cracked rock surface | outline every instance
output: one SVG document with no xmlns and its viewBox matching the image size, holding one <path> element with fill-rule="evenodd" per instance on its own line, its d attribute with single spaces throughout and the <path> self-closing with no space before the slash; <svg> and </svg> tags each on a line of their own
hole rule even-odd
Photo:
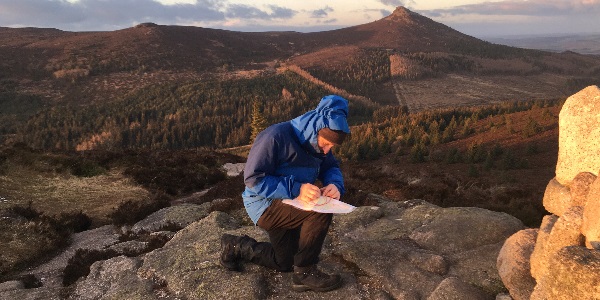
<svg viewBox="0 0 600 300">
<path fill-rule="evenodd" d="M 247 226 L 245 221 L 235 217 L 243 214 L 214 211 L 193 222 L 173 234 L 172 238 L 161 247 L 134 257 L 120 255 L 93 263 L 88 274 L 70 286 L 43 285 L 37 288 L 25 289 L 18 286 L 0 292 L 0 299 L 136 299 L 401 299 L 493 299 L 507 293 L 496 269 L 496 259 L 504 241 L 510 236 L 525 227 L 519 220 L 509 215 L 478 208 L 442 208 L 420 200 L 394 202 L 377 195 L 370 195 L 379 205 L 360 207 L 350 214 L 336 215 L 324 246 L 319 267 L 326 272 L 340 274 L 345 284 L 340 288 L 326 293 L 305 292 L 298 293 L 291 290 L 291 274 L 277 272 L 252 264 L 245 264 L 243 272 L 229 272 L 218 264 L 220 236 L 224 233 L 239 235 L 246 234 L 260 241 L 267 241 L 266 232 L 255 226 Z M 172 222 L 177 219 L 177 213 L 163 213 Z M 188 218 L 189 214 L 182 213 L 183 218 Z"/>
</svg>

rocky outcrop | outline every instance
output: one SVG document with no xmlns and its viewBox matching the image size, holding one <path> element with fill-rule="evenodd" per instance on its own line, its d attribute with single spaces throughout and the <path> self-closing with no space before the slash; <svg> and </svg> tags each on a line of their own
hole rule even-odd
<svg viewBox="0 0 600 300">
<path fill-rule="evenodd" d="M 223 168 L 226 172 L 228 176 L 233 177 L 237 176 L 243 172 L 245 165 L 245 163 L 227 163 L 223 165 Z"/>
<path fill-rule="evenodd" d="M 596 86 L 590 86 L 575 94 L 568 98 L 562 108 L 559 117 L 559 145 L 558 158 L 556 170 L 556 177 L 557 181 L 564 185 L 568 186 L 578 173 L 584 172 L 588 172 L 597 176 L 600 164 L 600 113 L 600 89 Z"/>
<path fill-rule="evenodd" d="M 533 245 L 529 261 L 520 256 L 512 256 L 501 253 L 498 259 L 500 271 L 508 266 L 514 266 L 515 271 L 499 272 L 513 299 L 528 299 L 527 294 L 532 299 L 600 299 L 600 181 L 597 177 L 600 169 L 600 91 L 597 86 L 591 86 L 572 96 L 565 103 L 561 111 L 559 121 L 559 157 L 556 168 L 556 177 L 549 182 L 543 200 L 544 207 L 552 214 L 544 217 L 534 245 L 531 241 L 519 243 L 519 233 L 507 240 L 504 247 L 516 252 L 528 253 Z M 535 279 L 535 287 L 531 292 L 531 285 L 514 285 L 514 277 L 521 276 L 530 265 L 530 275 Z"/>
<path fill-rule="evenodd" d="M 427 297 L 427 300 L 442 300 L 457 299 L 455 300 L 464 299 L 484 299 L 488 298 L 482 291 L 463 281 L 455 277 L 448 277 L 442 281 L 429 297 Z"/>
<path fill-rule="evenodd" d="M 586 202 L 583 214 L 582 231 L 583 234 L 586 238 L 586 246 L 590 249 L 600 249 L 600 180 L 596 180 L 591 186 L 589 193 L 586 197 L 590 200 Z"/>
<path fill-rule="evenodd" d="M 499 241 L 503 241 L 513 233 L 515 229 L 523 225 L 520 221 L 505 214 L 490 211 L 473 207 L 453 207 L 442 210 L 434 210 L 429 216 L 429 221 L 415 229 L 408 236 L 422 248 L 434 251 L 438 253 L 447 254 L 459 253 L 478 248 L 482 246 L 493 244 Z M 487 231 L 488 235 L 484 236 L 479 233 Z"/>
<path fill-rule="evenodd" d="M 538 267 L 532 270 L 532 276 L 538 280 L 543 277 L 546 276 L 551 269 L 549 269 L 549 264 L 555 254 L 561 249 L 568 246 L 579 246 L 583 245 L 583 236 L 580 231 L 582 220 L 582 215 L 583 209 L 579 206 L 573 206 L 561 217 L 554 223 L 547 237 L 543 239 L 539 239 L 540 247 L 536 246 L 531 256 L 532 264 Z"/>
<path fill-rule="evenodd" d="M 571 205 L 571 195 L 570 190 L 568 187 L 561 184 L 554 178 L 548 184 L 545 191 L 543 199 L 543 204 L 546 210 L 551 213 L 559 216 L 563 214 Z"/>
<path fill-rule="evenodd" d="M 153 281 L 139 277 L 136 272 L 143 261 L 139 258 L 131 258 L 123 256 L 119 256 L 110 259 L 94 263 L 90 268 L 90 272 L 85 281 L 77 283 L 77 287 L 72 297 L 75 299 L 132 299 L 159 299 L 155 294 Z"/>
<path fill-rule="evenodd" d="M 108 225 L 88 231 L 77 233 L 72 236 L 71 245 L 61 253 L 49 261 L 34 269 L 27 272 L 34 275 L 40 280 L 42 285 L 46 287 L 61 288 L 63 280 L 63 272 L 71 258 L 75 256 L 78 249 L 89 250 L 101 250 L 116 244 L 119 242 L 119 232 L 118 228 L 112 225 Z"/>
<path fill-rule="evenodd" d="M 185 227 L 190 224 L 207 216 L 210 211 L 210 203 L 205 203 L 201 205 L 183 204 L 164 208 L 152 214 L 143 220 L 135 224 L 130 230 L 135 234 L 139 234 L 143 233 L 156 232 L 164 230 L 176 231 Z"/>
<path fill-rule="evenodd" d="M 600 299 L 600 252 L 577 246 L 568 246 L 561 249 L 552 256 L 549 267 L 552 271 L 541 277 L 538 282 L 531 296 L 531 300 L 560 299 Z"/>
<path fill-rule="evenodd" d="M 537 277 L 537 275 L 533 275 L 541 273 L 539 270 L 543 268 L 546 269 L 545 266 L 542 266 L 542 262 L 547 262 L 550 251 L 546 250 L 546 246 L 548 245 L 547 241 L 550 234 L 554 225 L 559 218 L 555 215 L 548 215 L 543 218 L 538 232 L 537 239 L 531 247 L 534 247 L 533 253 L 531 253 L 529 265 L 530 265 L 531 269 L 530 273 L 534 276 Z"/>
<path fill-rule="evenodd" d="M 360 207 L 350 214 L 335 216 L 321 256 L 320 269 L 341 274 L 345 284 L 342 288 L 323 294 L 309 292 L 297 293 L 290 290 L 291 274 L 277 272 L 252 264 L 245 264 L 243 273 L 226 271 L 218 263 L 220 237 L 223 233 L 246 234 L 260 241 L 268 240 L 266 233 L 258 227 L 245 225 L 245 221 L 238 218 L 239 212 L 228 213 L 215 211 L 171 234 L 172 238 L 162 246 L 150 252 L 133 256 L 118 253 L 111 258 L 97 261 L 91 265 L 89 274 L 82 277 L 69 287 L 45 286 L 27 289 L 15 282 L 5 283 L 0 294 L 0 299 L 57 299 L 61 298 L 78 299 L 265 299 L 269 298 L 304 299 L 492 299 L 506 291 L 496 270 L 496 258 L 506 238 L 525 228 L 520 221 L 509 215 L 476 208 L 442 208 L 420 200 L 397 202 L 375 195 L 369 195 L 369 201 L 379 205 Z M 146 230 L 165 230 L 164 226 L 145 226 Z M 112 249 L 119 243 L 113 242 L 103 248 Z M 169 215 L 172 222 L 174 215 L 162 212 L 158 215 Z M 131 239 L 132 232 L 124 229 Z M 189 206 L 192 210 L 200 208 Z"/>
<path fill-rule="evenodd" d="M 498 256 L 497 263 L 498 272 L 504 283 L 507 288 L 512 291 L 513 300 L 525 300 L 530 299 L 531 294 L 536 284 L 535 279 L 531 276 L 530 269 L 530 258 L 533 251 L 538 233 L 538 229 L 526 229 L 518 232 L 510 237 L 504 244 Z"/>
</svg>

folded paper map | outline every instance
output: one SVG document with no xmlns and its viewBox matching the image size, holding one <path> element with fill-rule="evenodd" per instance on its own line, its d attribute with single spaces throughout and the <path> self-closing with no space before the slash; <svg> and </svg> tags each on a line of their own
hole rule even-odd
<svg viewBox="0 0 600 300">
<path fill-rule="evenodd" d="M 313 211 L 323 213 L 327 213 L 344 214 L 353 211 L 356 207 L 341 201 L 337 200 L 333 198 L 324 196 L 320 196 L 320 197 L 313 201 L 302 201 L 297 198 L 292 200 L 290 199 L 285 199 L 281 201 L 286 204 L 291 205 L 300 209 L 308 211 Z"/>
</svg>

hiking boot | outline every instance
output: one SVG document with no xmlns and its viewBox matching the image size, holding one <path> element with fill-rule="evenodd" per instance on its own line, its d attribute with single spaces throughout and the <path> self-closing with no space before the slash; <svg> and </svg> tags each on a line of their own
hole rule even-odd
<svg viewBox="0 0 600 300">
<path fill-rule="evenodd" d="M 237 257 L 235 249 L 237 243 L 238 237 L 233 235 L 227 234 L 223 234 L 221 238 L 221 247 L 220 264 L 225 268 L 231 271 L 239 271 L 239 260 Z"/>
<path fill-rule="evenodd" d="M 292 289 L 297 292 L 301 292 L 310 290 L 320 292 L 324 292 L 336 289 L 341 286 L 342 282 L 340 275 L 329 275 L 318 270 L 316 265 L 306 267 L 300 267 L 294 266 L 294 272 L 292 276 Z"/>
<path fill-rule="evenodd" d="M 225 268 L 231 271 L 241 271 L 241 263 L 245 261 L 250 261 L 253 256 L 253 246 L 257 243 L 256 240 L 245 235 L 240 237 L 229 234 L 223 234 L 221 238 L 221 247 L 220 264 Z"/>
</svg>

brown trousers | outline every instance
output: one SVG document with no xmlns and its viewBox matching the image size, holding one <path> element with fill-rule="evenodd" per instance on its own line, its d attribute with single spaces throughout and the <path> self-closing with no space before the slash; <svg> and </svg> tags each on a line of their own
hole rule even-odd
<svg viewBox="0 0 600 300">
<path fill-rule="evenodd" d="M 285 272 L 293 271 L 293 266 L 304 267 L 319 263 L 319 256 L 332 219 L 332 214 L 326 214 L 309 211 L 300 210 L 290 205 L 285 204 L 280 200 L 274 200 L 272 203 L 258 220 L 257 225 L 268 232 L 270 242 L 265 242 L 257 243 L 253 248 L 253 255 L 252 262 L 266 267 Z"/>
</svg>

